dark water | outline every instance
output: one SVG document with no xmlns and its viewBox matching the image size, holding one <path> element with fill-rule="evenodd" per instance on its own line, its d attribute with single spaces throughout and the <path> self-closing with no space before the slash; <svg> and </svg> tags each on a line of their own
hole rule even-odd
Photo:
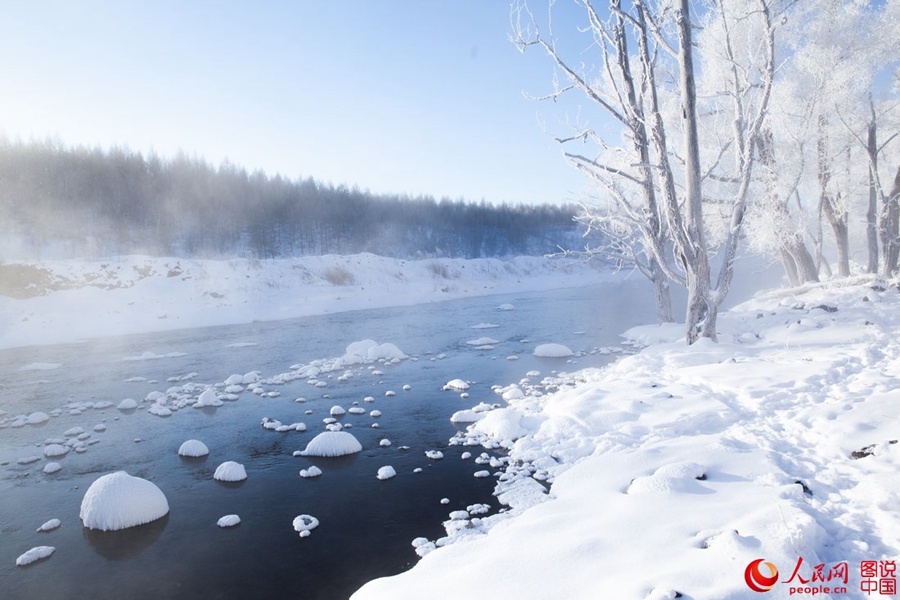
<svg viewBox="0 0 900 600">
<path fill-rule="evenodd" d="M 87 343 L 0 351 L 0 408 L 10 416 L 63 408 L 70 403 L 111 400 L 115 406 L 71 416 L 66 409 L 43 425 L 0 428 L 0 598 L 255 598 L 344 599 L 369 579 L 402 572 L 418 560 L 410 543 L 415 537 L 441 538 L 448 513 L 478 502 L 500 509 L 492 495 L 494 479 L 472 477 L 482 466 L 459 457 L 465 448 L 447 446 L 456 429 L 448 420 L 452 413 L 481 402 L 500 402 L 489 386 L 517 382 L 530 370 L 549 373 L 602 364 L 611 358 L 595 352 L 571 361 L 533 358 L 531 352 L 538 343 L 557 342 L 582 352 L 618 343 L 618 333 L 633 325 L 652 322 L 654 313 L 645 288 L 632 282 L 627 305 L 610 299 L 624 297 L 605 286 L 455 301 L 395 309 L 362 311 L 294 320 L 102 339 Z M 342 355 L 347 344 L 365 338 L 394 343 L 413 358 L 396 365 L 374 365 L 380 376 L 362 367 L 348 381 L 338 381 L 336 372 L 324 388 L 311 387 L 305 379 L 264 388 L 281 393 L 278 398 L 262 398 L 248 392 L 216 409 L 184 408 L 169 417 L 159 418 L 140 410 L 127 415 L 114 408 L 123 398 L 143 399 L 150 392 L 184 384 L 165 380 L 196 372 L 191 381 L 208 384 L 224 381 L 230 374 L 259 370 L 263 379 L 288 371 L 293 364 Z M 95 478 L 118 469 L 154 482 L 167 496 L 171 513 L 150 525 L 105 534 L 83 528 L 78 515 L 83 494 Z M 365 409 L 383 411 L 374 430 L 371 416 L 346 414 L 340 421 L 362 442 L 363 453 L 338 459 L 293 457 L 323 426 L 332 404 L 349 408 L 356 401 Z M 58 437 L 75 425 L 92 434 L 87 452 L 21 465 L 19 458 L 41 454 L 46 439 Z M 224 485 L 212 479 L 216 466 L 227 459 L 243 463 L 249 475 L 244 483 Z M 39 544 L 57 547 L 54 556 L 25 568 L 15 566 L 16 556 Z M 211 450 L 208 458 L 187 460 L 176 455 L 179 444 L 189 438 L 201 439 Z M 262 417 L 307 424 L 309 431 L 278 433 L 260 427 Z M 300 538 L 291 526 L 294 516 L 307 513 L 322 523 L 308 538 Z M 468 400 L 440 388 L 453 377 L 474 381 Z M 465 342 L 486 336 L 500 341 L 495 350 L 478 350 Z M 229 530 L 216 527 L 218 517 L 238 513 L 243 523 Z M 375 478 L 379 466 L 393 465 L 398 476 L 384 482 Z M 314 464 L 324 471 L 318 479 L 301 479 L 297 472 Z M 60 518 L 63 526 L 50 533 L 34 532 L 50 518 Z M 49 460 L 59 461 L 63 470 L 51 476 L 41 471 Z M 35 363 L 60 364 L 51 370 L 20 370 Z M 147 352 L 175 357 L 126 361 Z M 446 458 L 433 462 L 423 452 L 441 449 Z M 514 303 L 515 311 L 496 311 L 500 303 Z M 489 330 L 470 327 L 484 322 L 500 325 Z M 383 437 L 393 442 L 388 448 L 378 446 Z M 107 431 L 92 431 L 101 422 Z M 147 381 L 125 382 L 139 376 Z"/>
</svg>

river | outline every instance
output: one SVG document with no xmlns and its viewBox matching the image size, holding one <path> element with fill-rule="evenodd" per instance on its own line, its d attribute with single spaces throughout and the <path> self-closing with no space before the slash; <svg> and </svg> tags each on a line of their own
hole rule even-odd
<svg viewBox="0 0 900 600">
<path fill-rule="evenodd" d="M 282 321 L 97 339 L 79 344 L 29 347 L 0 351 L 0 410 L 6 411 L 0 432 L 0 594 L 5 600 L 77 598 L 283 598 L 340 600 L 367 581 L 408 569 L 418 560 L 410 541 L 417 537 L 440 538 L 449 512 L 480 502 L 501 509 L 492 494 L 494 479 L 472 477 L 483 466 L 460 457 L 466 448 L 447 444 L 457 429 L 448 419 L 454 412 L 482 402 L 503 402 L 490 388 L 519 381 L 531 370 L 546 374 L 605 364 L 617 354 L 598 349 L 618 345 L 621 331 L 654 320 L 652 299 L 643 281 L 624 282 L 563 290 L 474 298 L 400 308 L 359 311 Z M 136 412 L 115 409 L 124 397 L 140 401 L 153 391 L 194 384 L 199 387 L 224 381 L 231 375 L 258 371 L 263 381 L 290 371 L 293 365 L 342 356 L 348 343 L 368 338 L 394 344 L 411 358 L 397 363 L 357 367 L 344 381 L 337 372 L 319 377 L 324 387 L 312 386 L 306 378 L 262 387 L 278 396 L 266 398 L 246 390 L 217 408 L 182 408 L 167 418 L 148 414 L 146 400 Z M 104 534 L 83 528 L 78 514 L 85 491 L 97 477 L 119 469 L 154 482 L 168 497 L 170 515 L 149 525 Z M 363 445 L 362 453 L 338 459 L 294 457 L 323 426 L 333 404 L 349 409 L 355 403 L 366 412 L 339 417 Z M 74 426 L 84 429 L 84 451 L 49 460 L 41 455 L 48 441 L 69 439 Z M 225 485 L 212 479 L 216 466 L 229 459 L 244 464 L 249 477 L 242 483 Z M 533 347 L 546 341 L 564 344 L 581 354 L 575 359 L 536 358 Z M 200 439 L 211 449 L 208 458 L 188 460 L 177 456 L 178 445 L 190 438 Z M 26 567 L 15 566 L 16 556 L 40 544 L 57 548 L 53 556 Z M 300 538 L 290 524 L 300 514 L 313 514 L 321 523 L 308 538 Z M 308 431 L 275 432 L 259 425 L 263 417 L 307 424 Z M 454 377 L 472 381 L 468 399 L 441 387 Z M 40 412 L 52 415 L 46 422 L 14 427 L 15 417 Z M 228 530 L 215 526 L 219 516 L 238 513 L 241 524 Z M 318 465 L 324 473 L 314 480 L 299 477 L 299 470 Z M 384 481 L 375 478 L 380 466 L 393 466 L 398 476 Z M 63 523 L 50 533 L 34 531 L 52 517 Z M 487 349 L 467 343 L 487 335 L 498 342 Z M 63 469 L 48 476 L 42 469 L 54 459 Z M 427 450 L 441 450 L 445 458 L 435 461 L 424 456 Z M 497 310 L 500 304 L 512 304 L 515 310 Z M 19 463 L 31 456 L 41 457 L 35 463 Z"/>
</svg>

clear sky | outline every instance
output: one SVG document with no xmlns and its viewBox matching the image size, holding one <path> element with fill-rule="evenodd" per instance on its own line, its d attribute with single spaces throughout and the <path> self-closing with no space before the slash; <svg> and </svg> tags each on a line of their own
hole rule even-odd
<svg viewBox="0 0 900 600">
<path fill-rule="evenodd" d="M 552 66 L 539 51 L 521 55 L 510 42 L 509 3 L 505 0 L 103 0 L 0 0 L 0 129 L 13 138 L 57 136 L 65 145 L 122 145 L 172 158 L 179 149 L 218 165 L 224 158 L 247 169 L 353 185 L 379 193 L 402 193 L 498 202 L 555 202 L 578 199 L 585 179 L 563 160 L 561 149 L 550 135 L 568 133 L 561 121 L 568 111 L 555 104 L 530 101 L 522 93 L 543 94 L 551 89 Z"/>
</svg>

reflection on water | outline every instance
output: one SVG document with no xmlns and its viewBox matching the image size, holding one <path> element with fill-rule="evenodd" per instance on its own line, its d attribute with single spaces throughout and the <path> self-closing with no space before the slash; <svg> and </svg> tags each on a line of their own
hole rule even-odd
<svg viewBox="0 0 900 600">
<path fill-rule="evenodd" d="M 115 531 L 103 531 L 83 527 L 82 532 L 91 549 L 101 556 L 111 560 L 122 560 L 134 558 L 142 553 L 160 537 L 168 524 L 169 518 L 168 514 L 161 518 L 143 525 Z"/>
</svg>

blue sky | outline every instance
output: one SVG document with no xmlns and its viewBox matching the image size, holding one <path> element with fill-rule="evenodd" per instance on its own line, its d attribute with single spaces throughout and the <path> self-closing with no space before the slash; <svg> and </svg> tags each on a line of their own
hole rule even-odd
<svg viewBox="0 0 900 600">
<path fill-rule="evenodd" d="M 505 0 L 373 0 L 216 1 L 124 0 L 90 1 L 3 0 L 0 9 L 0 127 L 12 138 L 57 136 L 68 145 L 121 145 L 170 157 L 180 149 L 218 164 L 225 158 L 238 165 L 294 178 L 311 176 L 322 182 L 354 184 L 373 191 L 503 202 L 555 202 L 577 199 L 585 180 L 562 159 L 561 149 L 549 133 L 566 133 L 561 119 L 576 108 L 530 101 L 522 93 L 543 94 L 550 90 L 552 66 L 538 51 L 520 55 L 510 42 L 509 3 Z"/>
</svg>

